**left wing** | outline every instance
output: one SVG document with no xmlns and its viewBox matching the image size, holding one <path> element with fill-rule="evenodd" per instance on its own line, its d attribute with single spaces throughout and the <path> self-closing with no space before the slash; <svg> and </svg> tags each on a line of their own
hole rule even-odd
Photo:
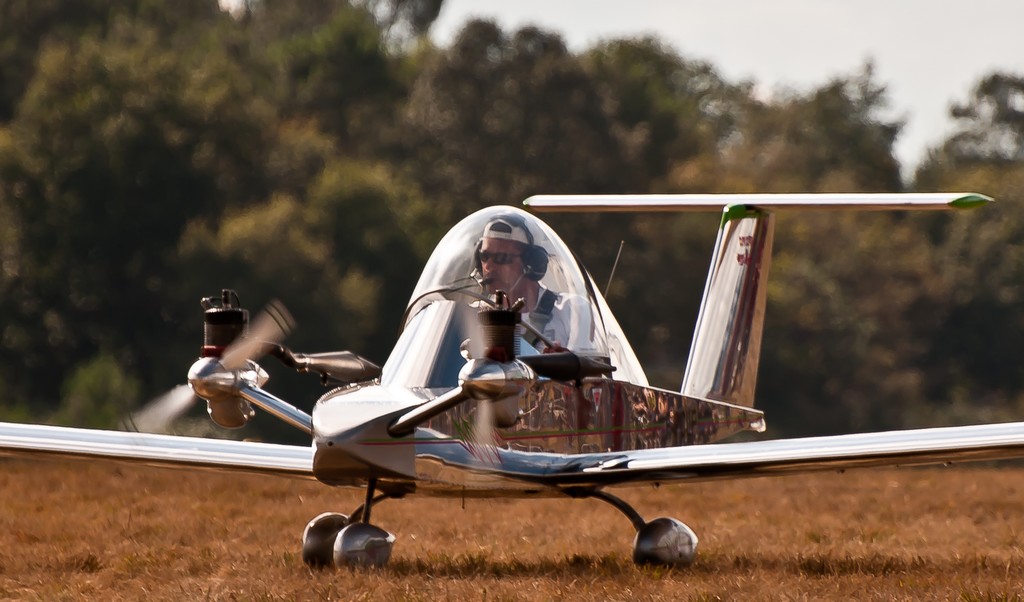
<svg viewBox="0 0 1024 602">
<path fill-rule="evenodd" d="M 554 484 L 581 484 L 610 485 L 629 482 L 673 480 L 704 480 L 762 476 L 892 465 L 912 465 L 1007 459 L 1024 456 L 1024 422 L 921 429 L 832 436 L 663 448 L 593 455 L 590 462 L 577 462 L 568 466 L 559 474 L 549 474 Z"/>
<path fill-rule="evenodd" d="M 45 456 L 130 462 L 156 466 L 203 468 L 311 478 L 313 450 L 309 447 L 214 439 L 73 428 L 28 424 L 0 423 L 0 455 Z"/>
</svg>

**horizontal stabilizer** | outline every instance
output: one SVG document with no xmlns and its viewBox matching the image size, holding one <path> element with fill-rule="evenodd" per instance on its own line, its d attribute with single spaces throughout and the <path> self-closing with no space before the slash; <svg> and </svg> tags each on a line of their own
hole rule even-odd
<svg viewBox="0 0 1024 602">
<path fill-rule="evenodd" d="M 43 456 L 96 460 L 109 460 L 157 466 L 213 469 L 312 478 L 312 448 L 308 446 L 294 446 L 240 441 L 73 428 L 30 424 L 0 423 L 0 455 Z"/>
<path fill-rule="evenodd" d="M 973 208 L 991 202 L 992 198 L 976 193 L 856 193 L 792 194 L 670 194 L 608 195 L 535 195 L 525 200 L 524 204 L 531 210 L 541 212 L 661 212 L 712 211 L 732 206 L 744 206 L 765 211 L 812 209 L 823 210 L 929 210 Z"/>
</svg>

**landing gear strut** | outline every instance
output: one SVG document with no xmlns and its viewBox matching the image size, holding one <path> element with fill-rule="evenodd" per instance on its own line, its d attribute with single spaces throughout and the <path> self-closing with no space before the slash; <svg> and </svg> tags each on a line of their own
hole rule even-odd
<svg viewBox="0 0 1024 602">
<path fill-rule="evenodd" d="M 633 546 L 633 562 L 640 565 L 649 564 L 684 567 L 694 563 L 698 542 L 696 534 L 685 524 L 675 519 L 663 517 L 645 521 L 635 509 L 623 500 L 607 492 L 596 490 L 572 493 L 573 497 L 591 497 L 607 502 L 625 514 L 630 520 L 636 530 Z"/>
<path fill-rule="evenodd" d="M 318 568 L 330 566 L 361 566 L 382 567 L 388 562 L 395 539 L 394 535 L 369 523 L 372 506 L 384 499 L 401 495 L 383 492 L 375 497 L 376 479 L 372 478 L 368 482 L 365 502 L 349 516 L 338 513 L 323 513 L 310 521 L 304 530 L 302 557 L 304 562 L 311 567 Z"/>
<path fill-rule="evenodd" d="M 302 558 L 307 565 L 314 568 L 352 566 L 382 567 L 388 562 L 395 539 L 394 535 L 369 523 L 372 507 L 384 499 L 402 497 L 402 493 L 382 493 L 375 495 L 376 479 L 368 480 L 365 502 L 349 515 L 328 512 L 311 519 L 304 532 Z M 633 546 L 633 562 L 639 565 L 651 564 L 682 567 L 689 566 L 695 560 L 698 541 L 696 534 L 685 524 L 673 518 L 663 517 L 647 521 L 630 505 L 618 497 L 604 491 L 587 489 L 567 491 L 568 495 L 577 498 L 594 498 L 608 503 L 627 516 L 636 530 Z"/>
</svg>

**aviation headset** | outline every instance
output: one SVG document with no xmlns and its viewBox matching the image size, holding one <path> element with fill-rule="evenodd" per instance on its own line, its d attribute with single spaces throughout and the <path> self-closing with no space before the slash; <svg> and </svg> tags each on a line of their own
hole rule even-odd
<svg viewBox="0 0 1024 602">
<path fill-rule="evenodd" d="M 549 257 L 544 248 L 534 243 L 534 238 L 522 217 L 512 214 L 502 214 L 489 221 L 484 229 L 484 236 L 477 241 L 474 250 L 474 266 L 477 273 L 482 273 L 482 263 L 480 257 L 483 239 L 487 237 L 491 237 L 512 240 L 525 244 L 525 248 L 521 257 L 524 276 L 533 281 L 540 281 L 545 274 L 548 266 Z M 525 241 L 516 238 L 515 231 L 518 227 L 525 235 Z"/>
</svg>

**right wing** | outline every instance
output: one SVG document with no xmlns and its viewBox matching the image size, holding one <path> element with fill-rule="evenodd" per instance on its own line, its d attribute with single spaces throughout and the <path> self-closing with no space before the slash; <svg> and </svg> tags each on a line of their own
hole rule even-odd
<svg viewBox="0 0 1024 602">
<path fill-rule="evenodd" d="M 0 423 L 0 455 L 41 456 L 120 461 L 167 467 L 205 468 L 309 478 L 313 478 L 312 465 L 313 451 L 311 447 L 228 440 L 74 428 L 29 424 Z"/>
<path fill-rule="evenodd" d="M 554 479 L 567 483 L 618 484 L 632 482 L 674 480 L 705 480 L 791 474 L 828 470 L 896 465 L 900 466 L 1007 459 L 1024 457 L 1024 422 L 920 429 L 831 436 L 663 448 L 604 454 L 592 458 L 593 462 L 577 464 Z"/>
</svg>

